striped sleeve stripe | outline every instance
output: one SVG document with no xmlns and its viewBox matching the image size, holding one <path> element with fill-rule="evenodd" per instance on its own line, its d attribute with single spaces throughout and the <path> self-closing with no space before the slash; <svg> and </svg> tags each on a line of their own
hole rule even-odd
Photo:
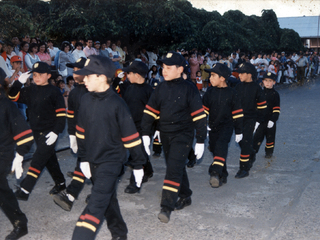
<svg viewBox="0 0 320 240">
<path fill-rule="evenodd" d="M 236 118 L 244 117 L 244 115 L 243 114 L 240 114 L 233 116 L 233 119 L 238 119 Z"/>
<path fill-rule="evenodd" d="M 146 108 L 155 113 L 159 115 L 160 113 L 161 112 L 153 108 L 148 105 L 146 105 Z"/>
<path fill-rule="evenodd" d="M 80 177 L 73 176 L 73 178 L 71 179 L 78 181 L 82 183 L 84 183 L 84 179 L 78 178 Z"/>
<path fill-rule="evenodd" d="M 208 115 L 209 115 L 209 112 L 206 110 L 203 111 Z"/>
<path fill-rule="evenodd" d="M 41 173 L 41 171 L 35 168 L 31 167 L 29 167 L 29 170 L 33 171 L 39 174 Z"/>
<path fill-rule="evenodd" d="M 97 224 L 101 223 L 99 222 L 101 221 L 97 218 L 91 215 L 87 214 L 85 214 L 84 217 L 83 221 L 85 219 L 86 219 L 91 221 Z"/>
<path fill-rule="evenodd" d="M 85 136 L 81 134 L 80 135 L 77 131 L 75 135 L 77 135 L 75 136 L 81 139 L 85 139 Z"/>
<path fill-rule="evenodd" d="M 258 106 L 257 109 L 262 109 L 267 108 L 266 104 L 265 106 Z"/>
<path fill-rule="evenodd" d="M 96 227 L 95 227 L 92 225 L 86 222 L 78 222 L 77 221 L 76 226 L 80 227 L 84 227 L 94 232 L 96 231 Z"/>
<path fill-rule="evenodd" d="M 14 137 L 13 139 L 16 140 L 30 133 L 32 133 L 32 130 L 30 129 L 28 130 L 27 130 L 23 132 L 22 132 Z"/>
<path fill-rule="evenodd" d="M 218 160 L 225 161 L 225 159 L 221 157 L 217 156 L 216 157 L 215 155 L 214 160 Z"/>
<path fill-rule="evenodd" d="M 84 174 L 78 171 L 74 171 L 74 174 L 77 175 L 82 176 L 80 177 L 85 177 Z"/>
<path fill-rule="evenodd" d="M 268 102 L 264 101 L 256 104 L 260 106 L 266 104 Z"/>
<path fill-rule="evenodd" d="M 57 112 L 65 112 L 66 110 L 66 108 L 60 108 L 55 110 Z"/>
<path fill-rule="evenodd" d="M 156 120 L 158 117 L 158 116 L 150 111 L 149 111 L 145 109 L 144 112 L 145 113 L 155 118 Z"/>
<path fill-rule="evenodd" d="M 72 114 L 74 114 L 74 111 L 70 110 L 67 110 L 67 113 Z"/>
<path fill-rule="evenodd" d="M 244 111 L 242 110 L 244 109 L 238 109 L 240 110 L 236 110 L 232 112 L 232 114 L 236 114 Z"/>
<path fill-rule="evenodd" d="M 67 114 L 67 117 L 70 118 L 74 118 L 74 115 Z"/>
<path fill-rule="evenodd" d="M 18 94 L 14 96 L 9 96 L 11 95 L 7 96 L 10 97 L 8 98 L 15 102 L 18 101 L 20 94 L 20 92 L 18 92 Z"/>
<path fill-rule="evenodd" d="M 138 140 L 128 144 L 124 144 L 124 147 L 127 148 L 131 148 L 137 146 L 142 143 L 141 139 Z"/>
<path fill-rule="evenodd" d="M 275 109 L 279 109 L 280 111 L 280 107 L 273 107 L 274 111 Z"/>
<path fill-rule="evenodd" d="M 273 110 L 273 113 L 280 113 L 280 110 Z"/>
<path fill-rule="evenodd" d="M 19 146 L 25 143 L 32 141 L 34 138 L 35 137 L 31 136 L 29 137 L 17 142 L 17 146 Z"/>
<path fill-rule="evenodd" d="M 209 108 L 203 105 L 204 110 L 205 110 L 209 111 Z"/>
<path fill-rule="evenodd" d="M 139 137 L 139 133 L 138 132 L 136 133 L 124 138 L 121 138 L 122 141 L 125 142 L 132 140 Z"/>
<path fill-rule="evenodd" d="M 174 192 L 178 192 L 178 189 L 172 188 L 173 187 L 163 186 L 163 189 L 166 190 Z"/>
<path fill-rule="evenodd" d="M 80 131 L 78 132 L 83 132 L 84 134 L 85 130 L 77 125 L 76 126 L 76 130 Z"/>
<path fill-rule="evenodd" d="M 224 165 L 224 163 L 213 161 L 215 162 L 211 165 L 219 165 L 223 167 Z"/>
<path fill-rule="evenodd" d="M 63 117 L 64 115 L 64 117 L 68 115 L 65 113 L 59 113 L 55 115 L 57 116 L 55 117 Z"/>
<path fill-rule="evenodd" d="M 164 184 L 168 184 L 179 187 L 180 185 L 181 184 L 173 181 L 168 180 L 164 180 Z"/>
<path fill-rule="evenodd" d="M 202 108 L 198 110 L 193 112 L 192 114 L 191 112 L 191 116 L 194 116 L 204 111 L 204 108 Z"/>
<path fill-rule="evenodd" d="M 193 119 L 194 122 L 206 117 L 206 114 L 203 114 L 194 118 Z"/>
</svg>

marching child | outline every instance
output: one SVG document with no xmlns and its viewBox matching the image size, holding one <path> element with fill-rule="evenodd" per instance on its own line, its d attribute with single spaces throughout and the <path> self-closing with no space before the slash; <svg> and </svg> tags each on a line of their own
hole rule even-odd
<svg viewBox="0 0 320 240">
<path fill-rule="evenodd" d="M 239 72 L 239 77 L 241 82 L 235 87 L 235 89 L 239 97 L 243 111 L 244 116 L 243 125 L 243 137 L 239 144 L 241 148 L 240 161 L 240 168 L 234 178 L 243 178 L 249 176 L 249 171 L 252 165 L 255 160 L 255 152 L 253 148 L 253 134 L 261 123 L 264 121 L 267 107 L 267 103 L 264 95 L 261 88 L 258 83 L 256 83 L 257 76 L 257 72 L 255 66 L 251 64 L 246 62 L 247 63 L 242 63 L 236 71 Z"/>
<path fill-rule="evenodd" d="M 15 104 L 6 98 L 4 89 L 6 73 L 0 68 L 0 207 L 13 225 L 14 229 L 5 239 L 18 239 L 28 233 L 27 222 L 28 221 L 24 213 L 20 210 L 18 202 L 13 192 L 10 188 L 8 183 L 7 176 L 10 171 L 14 171 L 17 179 L 21 177 L 23 170 L 22 165 L 23 157 L 30 149 L 33 142 L 33 138 L 31 129 L 25 121 Z M 14 148 L 16 144 L 16 152 L 14 156 Z"/>
<path fill-rule="evenodd" d="M 151 96 L 147 105 L 144 111 L 144 116 L 142 120 L 142 125 L 143 141 L 146 152 L 150 155 L 150 150 L 149 148 L 153 122 L 159 118 L 159 125 L 160 135 L 166 162 L 166 174 L 163 186 L 161 204 L 161 210 L 158 217 L 161 222 L 169 223 L 171 213 L 174 209 L 179 210 L 187 206 L 191 205 L 191 199 L 192 191 L 190 188 L 185 165 L 186 165 L 187 154 L 190 152 L 194 138 L 194 129 L 196 129 L 196 136 L 197 142 L 195 146 L 195 154 L 199 160 L 202 156 L 204 151 L 204 141 L 206 137 L 206 117 L 199 92 L 190 82 L 186 81 L 181 77 L 184 70 L 185 60 L 181 54 L 174 52 L 169 52 L 164 59 L 159 60 L 163 65 L 163 76 L 165 80 L 155 90 Z"/>
<path fill-rule="evenodd" d="M 51 68 L 46 62 L 36 62 L 32 67 L 31 73 L 33 73 L 33 79 L 35 83 L 28 87 L 22 88 L 22 84 L 26 83 L 27 78 L 16 80 L 9 91 L 9 98 L 20 103 L 24 103 L 28 106 L 28 110 L 31 129 L 32 129 L 37 148 L 33 156 L 27 175 L 22 181 L 19 189 L 15 192 L 17 199 L 27 201 L 31 192 L 33 189 L 44 167 L 46 167 L 54 181 L 56 185 L 48 192 L 51 194 L 55 194 L 66 188 L 64 175 L 61 172 L 55 151 L 55 144 L 58 138 L 58 134 L 64 132 L 66 112 L 64 100 L 58 88 L 51 85 L 48 81 L 51 76 Z"/>
<path fill-rule="evenodd" d="M 105 217 L 113 239 L 127 239 L 127 228 L 121 214 L 116 194 L 116 186 L 118 181 L 118 177 L 122 170 L 123 165 L 127 157 L 126 149 L 129 149 L 132 159 L 130 163 L 134 168 L 133 173 L 137 187 L 141 186 L 143 175 L 142 165 L 146 163 L 146 159 L 141 146 L 141 140 L 137 131 L 126 103 L 118 95 L 111 86 L 112 78 L 116 72 L 116 68 L 112 61 L 108 58 L 100 55 L 90 55 L 86 61 L 84 68 L 75 72 L 75 74 L 84 75 L 84 83 L 90 93 L 83 95 L 80 105 L 79 114 L 77 118 L 76 133 L 78 145 L 78 156 L 81 162 L 80 169 L 86 178 L 92 178 L 94 184 L 91 191 L 91 195 L 87 205 L 79 218 L 74 231 L 72 239 L 77 240 L 87 240 L 94 239 Z"/>
<path fill-rule="evenodd" d="M 265 158 L 271 158 L 273 154 L 275 142 L 276 126 L 276 121 L 278 120 L 280 112 L 280 97 L 278 92 L 273 88 L 276 83 L 277 77 L 275 74 L 269 72 L 264 74 L 263 79 L 264 88 L 263 91 L 267 101 L 267 113 L 266 118 L 264 122 L 260 124 L 255 133 L 254 136 L 253 146 L 256 153 L 258 153 L 260 147 L 264 137 L 266 137 Z"/>
<path fill-rule="evenodd" d="M 229 69 L 226 64 L 217 63 L 214 64 L 212 69 L 205 69 L 206 72 L 210 73 L 210 81 L 212 85 L 204 95 L 203 98 L 203 104 L 205 111 L 209 116 L 209 121 L 208 125 L 211 130 L 209 132 L 209 138 L 210 150 L 214 156 L 213 161 L 209 169 L 210 181 L 210 185 L 215 188 L 217 188 L 227 181 L 228 172 L 227 171 L 226 159 L 228 151 L 228 145 L 233 132 L 233 126 L 235 130 L 236 137 L 235 142 L 240 142 L 243 136 L 242 134 L 243 112 L 240 101 L 239 100 L 236 91 L 227 85 L 227 80 L 231 74 Z"/>
</svg>

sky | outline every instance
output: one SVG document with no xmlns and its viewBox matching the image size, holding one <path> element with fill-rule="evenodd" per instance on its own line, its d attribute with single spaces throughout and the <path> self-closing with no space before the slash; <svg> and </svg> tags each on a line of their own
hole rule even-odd
<svg viewBox="0 0 320 240">
<path fill-rule="evenodd" d="M 276 13 L 277 17 L 288 17 L 311 16 L 320 16 L 320 0 L 188 0 L 195 8 L 204 9 L 208 11 L 218 11 L 221 15 L 225 12 L 229 10 L 239 10 L 246 15 L 252 15 L 261 16 L 261 11 L 264 9 L 272 9 Z"/>
</svg>

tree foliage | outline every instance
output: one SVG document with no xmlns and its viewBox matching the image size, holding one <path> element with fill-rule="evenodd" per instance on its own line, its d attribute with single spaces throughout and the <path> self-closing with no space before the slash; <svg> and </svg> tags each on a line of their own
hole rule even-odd
<svg viewBox="0 0 320 240">
<path fill-rule="evenodd" d="M 91 38 L 95 40 L 120 39 L 126 44 L 133 46 L 147 46 L 168 49 L 184 47 L 190 49 L 196 47 L 202 49 L 209 47 L 217 51 L 231 51 L 237 48 L 247 51 L 268 51 L 285 49 L 295 51 L 303 48 L 300 38 L 295 31 L 280 29 L 276 15 L 273 10 L 263 10 L 261 17 L 244 15 L 241 11 L 230 10 L 222 16 L 216 11 L 209 12 L 202 9 L 193 8 L 190 2 L 186 0 L 86 0 L 79 1 L 75 0 L 52 0 L 48 2 L 37 0 L 2 0 L 0 4 L 0 18 L 4 23 L 1 32 L 2 38 L 9 38 L 27 33 L 38 36 L 44 39 L 55 39 L 59 41 L 74 38 Z"/>
</svg>

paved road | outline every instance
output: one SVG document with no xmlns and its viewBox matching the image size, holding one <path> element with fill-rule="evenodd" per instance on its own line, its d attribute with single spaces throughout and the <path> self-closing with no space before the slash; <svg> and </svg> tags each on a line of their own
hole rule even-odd
<svg viewBox="0 0 320 240">
<path fill-rule="evenodd" d="M 167 224 L 161 223 L 157 218 L 160 209 L 159 205 L 165 170 L 163 157 L 151 160 L 155 170 L 154 177 L 144 185 L 140 193 L 135 195 L 129 195 L 124 193 L 130 174 L 129 168 L 118 185 L 118 196 L 123 216 L 128 226 L 129 232 L 128 239 L 139 240 L 143 239 L 162 240 L 180 240 L 243 239 L 248 240 L 267 239 L 320 239 L 320 233 L 319 222 L 320 210 L 318 206 L 320 197 L 320 150 L 319 146 L 320 138 L 320 127 L 318 122 L 320 118 L 319 104 L 320 100 L 320 83 L 319 79 L 302 87 L 292 86 L 280 87 L 279 91 L 281 99 L 281 113 L 278 125 L 274 157 L 270 159 L 264 159 L 263 147 L 257 155 L 257 160 L 248 178 L 235 180 L 234 176 L 238 170 L 240 149 L 232 140 L 230 144 L 228 160 L 229 179 L 227 184 L 217 189 L 210 188 L 207 168 L 213 160 L 207 149 L 202 163 L 188 170 L 191 186 L 193 190 L 192 205 L 180 211 L 176 211 L 171 214 L 171 221 Z M 88 181 L 70 213 L 66 212 L 54 204 L 51 197 L 48 193 L 54 184 L 46 170 L 40 178 L 27 203 L 20 200 L 21 209 L 26 213 L 29 220 L 29 234 L 21 239 L 44 240 L 57 239 L 61 240 L 70 239 L 77 220 L 85 205 L 85 198 L 90 191 L 91 186 Z M 57 153 L 64 173 L 73 169 L 76 159 L 68 150 Z M 6 217 L 0 211 L 0 238 L 8 234 L 12 229 L 11 225 Z M 112 238 L 104 222 L 96 239 L 101 240 Z M 13 176 L 9 176 L 11 186 L 17 183 Z M 26 162 L 24 175 L 29 164 Z M 66 144 L 65 138 L 60 145 Z M 67 178 L 68 183 L 72 180 Z"/>
</svg>

